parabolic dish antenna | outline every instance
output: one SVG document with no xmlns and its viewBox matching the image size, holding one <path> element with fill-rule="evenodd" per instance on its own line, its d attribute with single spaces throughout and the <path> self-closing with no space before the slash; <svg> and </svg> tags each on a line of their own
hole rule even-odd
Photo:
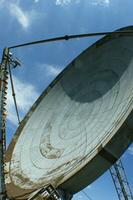
<svg viewBox="0 0 133 200">
<path fill-rule="evenodd" d="M 29 192 L 47 185 L 51 184 L 57 188 L 57 186 L 73 194 L 89 184 L 97 178 L 117 160 L 133 140 L 133 125 L 132 121 L 133 117 L 132 111 L 133 107 L 133 36 L 120 34 L 113 35 L 110 34 L 97 42 L 87 49 L 67 66 L 42 94 L 32 107 L 21 123 L 6 153 L 6 162 L 9 167 L 9 171 L 6 176 L 6 186 L 9 197 L 24 195 Z M 120 30 L 126 31 L 133 30 L 133 27 L 127 27 Z"/>
</svg>

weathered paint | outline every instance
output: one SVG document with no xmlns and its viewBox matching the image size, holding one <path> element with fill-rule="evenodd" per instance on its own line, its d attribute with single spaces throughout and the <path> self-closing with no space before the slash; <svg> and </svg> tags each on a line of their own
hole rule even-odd
<svg viewBox="0 0 133 200">
<path fill-rule="evenodd" d="M 12 141 L 7 152 L 7 160 L 10 164 L 9 175 L 11 179 L 11 183 L 6 185 L 9 196 L 14 196 L 24 194 L 28 191 L 40 188 L 50 183 L 57 187 L 59 186 L 72 193 L 76 192 L 86 185 L 90 183 L 100 175 L 118 158 L 131 142 L 133 137 L 130 130 L 133 130 L 133 125 L 128 123 L 131 119 L 133 106 L 133 37 L 123 36 L 119 35 L 115 36 L 107 36 L 86 50 L 71 63 L 52 83 L 43 93 L 35 103 L 20 125 L 13 140 Z M 133 30 L 133 27 L 129 27 L 122 30 Z"/>
</svg>

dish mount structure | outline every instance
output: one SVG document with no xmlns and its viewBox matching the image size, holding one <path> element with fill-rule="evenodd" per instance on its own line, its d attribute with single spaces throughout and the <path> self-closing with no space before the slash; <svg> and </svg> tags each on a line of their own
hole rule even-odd
<svg viewBox="0 0 133 200">
<path fill-rule="evenodd" d="M 7 197 L 11 199 L 45 199 L 49 198 L 54 199 L 61 199 L 70 200 L 73 194 L 79 191 L 95 180 L 115 163 L 133 140 L 133 71 L 133 27 L 128 27 L 112 32 L 98 33 L 67 36 L 17 45 L 5 49 L 3 55 L 0 72 L 0 86 L 1 90 L 0 97 L 0 156 L 0 189 L 1 199 L 6 199 Z M 83 52 L 68 65 L 56 78 L 41 95 L 31 108 L 20 124 L 7 150 L 5 145 L 6 137 L 5 105 L 8 73 L 10 75 L 16 112 L 19 120 L 19 116 L 11 74 L 11 64 L 14 68 L 20 62 L 9 55 L 10 49 L 17 48 L 33 44 L 37 44 L 84 37 L 88 37 L 108 34 Z M 129 200 L 128 193 L 125 197 L 125 200 Z"/>
</svg>

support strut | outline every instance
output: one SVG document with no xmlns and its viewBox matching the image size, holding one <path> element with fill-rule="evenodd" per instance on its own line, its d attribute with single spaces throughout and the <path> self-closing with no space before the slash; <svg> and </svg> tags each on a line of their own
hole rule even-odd
<svg viewBox="0 0 133 200">
<path fill-rule="evenodd" d="M 7 72 L 8 56 L 9 52 L 8 48 L 5 48 L 3 52 L 2 63 L 1 61 L 0 68 L 0 200 L 5 200 L 6 198 L 6 190 L 5 183 L 4 166 L 5 153 L 6 147 L 6 100 L 8 81 L 8 70 Z"/>
<path fill-rule="evenodd" d="M 110 172 L 116 189 L 116 191 L 118 195 L 119 200 L 133 200 L 133 196 L 128 182 L 125 172 L 123 165 L 121 160 L 120 159 L 110 168 Z"/>
</svg>

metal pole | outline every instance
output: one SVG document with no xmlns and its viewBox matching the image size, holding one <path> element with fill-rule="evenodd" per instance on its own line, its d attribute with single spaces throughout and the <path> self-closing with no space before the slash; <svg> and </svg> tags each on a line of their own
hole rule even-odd
<svg viewBox="0 0 133 200">
<path fill-rule="evenodd" d="M 5 184 L 4 167 L 4 162 L 6 146 L 6 107 L 5 109 L 6 103 L 7 87 L 8 81 L 7 83 L 8 75 L 7 69 L 8 59 L 9 49 L 7 48 L 5 48 L 3 52 L 2 63 L 1 61 L 0 68 L 0 200 L 5 200 L 6 198 L 6 189 Z"/>
<path fill-rule="evenodd" d="M 119 34 L 123 35 L 123 36 L 127 34 L 129 36 L 133 36 L 133 31 L 131 30 L 132 31 L 128 30 L 130 31 L 126 30 L 128 31 L 123 31 L 107 32 L 91 33 L 82 34 L 74 35 L 67 35 L 59 37 L 51 38 L 42 40 L 34 41 L 26 43 L 20 44 L 14 46 L 10 46 L 9 49 L 12 49 L 26 46 L 39 44 L 43 43 L 47 43 L 52 42 L 62 41 L 66 40 L 66 41 L 74 39 L 82 38 L 93 37 L 98 36 L 111 35 L 115 35 L 117 36 Z"/>
</svg>

